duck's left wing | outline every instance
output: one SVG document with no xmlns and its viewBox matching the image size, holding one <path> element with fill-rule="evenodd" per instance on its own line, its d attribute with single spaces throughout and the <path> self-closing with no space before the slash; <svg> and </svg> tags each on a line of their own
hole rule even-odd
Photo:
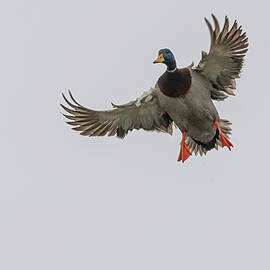
<svg viewBox="0 0 270 270">
<path fill-rule="evenodd" d="M 167 113 L 163 111 L 159 105 L 158 97 L 155 90 L 151 89 L 149 92 L 145 93 L 142 97 L 123 105 L 118 106 L 113 104 L 114 109 L 106 111 L 97 111 L 89 109 L 79 104 L 73 97 L 70 91 L 69 92 L 71 103 L 63 93 L 63 97 L 71 109 L 61 104 L 62 108 L 70 114 L 63 114 L 67 119 L 72 120 L 67 122 L 70 125 L 74 126 L 73 130 L 80 131 L 80 134 L 86 136 L 106 136 L 104 135 L 112 136 L 116 135 L 120 138 L 124 138 L 128 131 L 135 129 L 154 130 L 172 134 L 172 126 L 173 122 Z"/>
<path fill-rule="evenodd" d="M 228 97 L 227 94 L 234 95 L 233 91 L 235 88 L 235 79 L 240 77 L 240 73 L 243 65 L 244 56 L 248 50 L 248 40 L 246 33 L 242 33 L 242 28 L 238 26 L 236 20 L 230 30 L 229 28 L 229 22 L 227 16 L 225 18 L 225 22 L 222 30 L 220 31 L 219 23 L 214 15 L 212 14 L 215 26 L 214 31 L 209 21 L 205 17 L 205 20 L 209 29 L 211 38 L 211 46 L 208 54 L 203 51 L 202 53 L 202 57 L 198 65 L 194 70 L 199 72 L 208 79 L 211 84 L 211 98 L 217 100 L 223 100 Z"/>
</svg>

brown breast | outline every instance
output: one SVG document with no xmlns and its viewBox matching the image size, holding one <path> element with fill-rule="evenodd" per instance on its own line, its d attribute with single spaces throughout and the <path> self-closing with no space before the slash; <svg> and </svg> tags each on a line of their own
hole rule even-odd
<svg viewBox="0 0 270 270">
<path fill-rule="evenodd" d="M 168 72 L 166 71 L 158 80 L 158 85 L 162 93 L 170 97 L 182 97 L 186 94 L 189 89 L 191 85 L 191 77 L 190 72 L 188 68 L 184 68 L 182 69 L 177 69 L 176 71 L 172 72 Z"/>
</svg>

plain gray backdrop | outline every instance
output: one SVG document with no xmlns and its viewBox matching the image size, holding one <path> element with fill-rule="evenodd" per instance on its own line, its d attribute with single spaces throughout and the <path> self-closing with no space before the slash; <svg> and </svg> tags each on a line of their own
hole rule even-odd
<svg viewBox="0 0 270 270">
<path fill-rule="evenodd" d="M 133 1 L 59 1 L 2 1 L 0 14 L 1 123 L 0 238 L 0 269 L 7 270 L 87 269 L 96 270 L 179 270 L 237 270 L 270 269 L 269 131 L 269 5 L 267 1 L 143 1 L 139 0 Z M 166 66 L 151 64 L 160 48 L 168 47 L 173 51 L 179 66 L 187 66 L 193 61 L 197 64 L 203 50 L 208 51 L 210 42 L 208 30 L 203 18 L 215 13 L 220 22 L 228 15 L 231 23 L 236 18 L 248 34 L 250 45 L 241 77 L 237 82 L 236 96 L 216 104 L 222 118 L 229 119 L 233 124 L 233 133 L 231 140 L 235 146 L 231 152 L 226 149 L 209 152 L 206 157 L 191 157 L 184 164 L 176 162 L 179 152 L 181 133 L 176 129 L 172 137 L 166 134 L 137 131 L 131 132 L 125 140 L 110 137 L 94 138 L 83 137 L 66 125 L 60 111 L 61 93 L 70 89 L 80 103 L 94 109 L 109 109 L 111 101 L 120 104 L 136 98 L 153 86 Z"/>
</svg>

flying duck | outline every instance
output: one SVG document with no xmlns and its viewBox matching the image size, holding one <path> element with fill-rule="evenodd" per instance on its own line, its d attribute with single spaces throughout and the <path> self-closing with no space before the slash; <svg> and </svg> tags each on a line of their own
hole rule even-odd
<svg viewBox="0 0 270 270">
<path fill-rule="evenodd" d="M 128 132 L 137 129 L 164 132 L 172 135 L 174 125 L 179 128 L 182 133 L 182 138 L 180 152 L 178 160 L 183 162 L 193 153 L 202 155 L 215 148 L 227 146 L 230 151 L 233 146 L 229 139 L 231 132 L 231 123 L 227 120 L 221 119 L 212 100 L 222 101 L 234 93 L 236 87 L 235 79 L 240 77 L 244 57 L 248 49 L 248 39 L 235 20 L 230 30 L 227 15 L 222 31 L 215 16 L 212 14 L 214 29 L 209 21 L 205 18 L 210 33 L 211 41 L 209 53 L 202 51 L 202 56 L 198 65 L 193 69 L 193 65 L 183 68 L 177 68 L 175 57 L 170 49 L 161 49 L 158 53 L 158 58 L 152 63 L 164 63 L 168 69 L 159 77 L 155 86 L 135 100 L 122 105 L 116 105 L 112 103 L 113 109 L 105 111 L 97 111 L 84 107 L 77 102 L 69 90 L 70 100 L 63 95 L 64 99 L 70 108 L 61 104 L 62 108 L 69 113 L 63 115 L 70 120 L 66 122 L 83 136 L 116 136 L 123 139 Z"/>
</svg>

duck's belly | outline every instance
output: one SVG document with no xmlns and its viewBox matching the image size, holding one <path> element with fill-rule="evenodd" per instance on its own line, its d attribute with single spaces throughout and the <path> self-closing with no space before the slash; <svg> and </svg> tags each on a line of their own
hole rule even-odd
<svg viewBox="0 0 270 270">
<path fill-rule="evenodd" d="M 162 107 L 169 115 L 182 132 L 186 131 L 188 136 L 192 137 L 196 140 L 203 142 L 209 142 L 215 136 L 216 132 L 216 128 L 214 125 L 214 120 L 219 120 L 219 116 L 213 103 L 210 96 L 209 90 L 201 85 L 197 88 L 196 85 L 192 85 L 192 86 L 184 97 L 175 98 L 166 96 L 161 92 L 159 92 L 159 97 L 160 103 Z"/>
</svg>

